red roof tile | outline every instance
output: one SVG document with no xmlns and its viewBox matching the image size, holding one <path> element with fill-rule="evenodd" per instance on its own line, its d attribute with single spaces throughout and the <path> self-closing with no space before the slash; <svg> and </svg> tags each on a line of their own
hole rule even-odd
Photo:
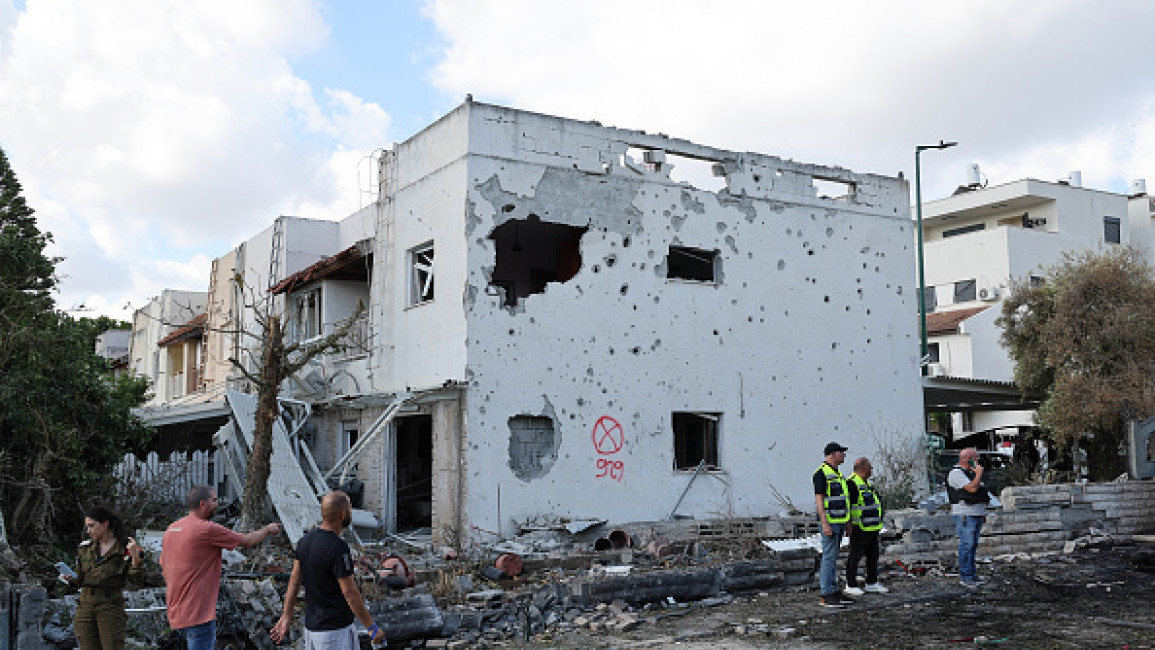
<svg viewBox="0 0 1155 650">
<path fill-rule="evenodd" d="M 199 335 L 203 332 L 207 317 L 207 313 L 201 313 L 182 326 L 178 328 L 163 338 L 157 343 L 158 347 L 165 347 L 176 343 L 188 338 Z"/>
<path fill-rule="evenodd" d="M 323 259 L 304 269 L 285 278 L 272 287 L 268 291 L 274 294 L 288 293 L 300 286 L 308 283 L 342 271 L 366 257 L 360 244 L 356 244 L 332 256 Z"/>
<path fill-rule="evenodd" d="M 926 317 L 927 335 L 957 333 L 960 323 L 989 308 L 985 306 L 930 313 Z"/>
</svg>

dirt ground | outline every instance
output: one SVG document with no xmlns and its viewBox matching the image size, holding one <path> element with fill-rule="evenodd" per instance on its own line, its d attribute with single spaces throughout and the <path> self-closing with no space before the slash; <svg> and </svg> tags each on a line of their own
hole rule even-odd
<svg viewBox="0 0 1155 650">
<path fill-rule="evenodd" d="M 719 648 L 733 650 L 764 647 L 824 649 L 845 648 L 950 648 L 984 647 L 1046 649 L 1155 648 L 1155 573 L 1151 573 L 1155 545 L 1127 543 L 1084 548 L 1073 554 L 1030 559 L 998 560 L 980 565 L 980 574 L 990 582 L 978 591 L 961 587 L 956 576 L 932 568 L 920 575 L 910 575 L 896 568 L 888 569 L 882 579 L 892 590 L 886 595 L 866 594 L 847 610 L 820 609 L 816 589 L 803 589 L 745 597 L 714 606 L 695 605 L 643 612 L 644 625 L 625 633 L 576 630 L 539 638 L 526 643 L 503 643 L 502 647 L 541 648 L 618 648 L 673 647 L 693 649 Z M 793 628 L 786 638 L 779 638 L 781 628 Z"/>
</svg>

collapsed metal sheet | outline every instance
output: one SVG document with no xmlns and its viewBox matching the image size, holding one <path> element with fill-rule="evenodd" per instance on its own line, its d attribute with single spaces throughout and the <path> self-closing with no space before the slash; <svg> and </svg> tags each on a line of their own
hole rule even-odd
<svg viewBox="0 0 1155 650">
<path fill-rule="evenodd" d="M 320 503 L 311 485 L 308 481 L 292 448 L 288 434 L 280 417 L 274 420 L 268 494 L 289 540 L 294 546 L 304 533 L 319 523 Z M 226 399 L 247 445 L 252 449 L 257 405 L 256 396 L 230 390 L 226 394 Z"/>
</svg>

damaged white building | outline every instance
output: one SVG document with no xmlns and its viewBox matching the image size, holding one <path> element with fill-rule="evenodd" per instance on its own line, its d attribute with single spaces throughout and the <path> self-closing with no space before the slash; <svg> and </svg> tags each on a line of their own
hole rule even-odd
<svg viewBox="0 0 1155 650">
<path fill-rule="evenodd" d="M 380 199 L 340 223 L 281 218 L 270 231 L 218 261 L 213 275 L 257 274 L 286 311 L 294 341 L 325 335 L 364 304 L 368 311 L 344 349 L 322 357 L 284 386 L 283 395 L 308 406 L 309 419 L 295 434 L 308 442 L 322 474 L 353 448 L 348 469 L 366 486 L 362 505 L 392 531 L 429 526 L 436 538 L 514 534 L 523 521 L 565 518 L 625 522 L 690 517 L 761 516 L 781 511 L 776 492 L 806 511 L 812 503 L 810 477 L 830 439 L 849 445 L 851 457 L 872 454 L 879 439 L 916 438 L 922 428 L 913 229 L 905 180 L 696 145 L 687 141 L 468 101 L 380 158 Z M 209 322 L 224 293 L 209 287 Z M 705 169 L 692 184 L 677 169 Z M 222 312 L 243 319 L 237 298 Z M 722 189 L 705 189 L 711 173 Z"/>
</svg>

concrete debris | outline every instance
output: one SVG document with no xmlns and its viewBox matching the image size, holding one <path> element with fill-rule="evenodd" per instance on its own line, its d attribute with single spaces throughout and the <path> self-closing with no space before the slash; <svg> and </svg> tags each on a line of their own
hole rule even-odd
<svg viewBox="0 0 1155 650">
<path fill-rule="evenodd" d="M 819 552 L 817 524 L 808 516 L 784 519 L 685 520 L 641 523 L 608 532 L 593 520 L 577 534 L 542 528 L 492 545 L 450 549 L 433 547 L 404 557 L 377 547 L 364 549 L 356 560 L 357 576 L 367 603 L 392 644 L 447 648 L 484 647 L 572 631 L 625 632 L 740 597 L 814 587 Z M 1149 510 L 1155 489 L 1133 483 L 1100 486 L 1022 486 L 1003 491 L 1005 507 L 991 512 L 980 543 L 980 560 L 989 564 L 1037 564 L 1036 582 L 1056 588 L 1115 590 L 1119 583 L 1100 579 L 1071 579 L 1070 554 L 1107 543 L 1128 542 L 1137 531 L 1129 527 Z M 291 560 L 287 548 L 268 547 L 226 572 L 218 618 L 221 637 L 264 650 L 273 648 L 267 633 L 280 613 Z M 884 581 L 954 576 L 957 547 L 953 520 L 945 509 L 931 512 L 923 508 L 888 512 L 881 571 Z M 46 648 L 69 648 L 76 596 L 45 602 L 43 589 L 20 596 L 20 609 L 0 613 L 0 617 L 20 621 L 22 633 L 43 637 Z M 130 613 L 130 647 L 162 647 L 169 634 L 163 608 L 163 588 L 125 592 Z M 787 639 L 799 638 L 795 628 L 753 619 L 728 626 L 734 635 L 757 635 Z M 594 540 L 604 539 L 611 548 L 594 552 Z M 299 638 L 302 615 L 291 638 Z"/>
</svg>

